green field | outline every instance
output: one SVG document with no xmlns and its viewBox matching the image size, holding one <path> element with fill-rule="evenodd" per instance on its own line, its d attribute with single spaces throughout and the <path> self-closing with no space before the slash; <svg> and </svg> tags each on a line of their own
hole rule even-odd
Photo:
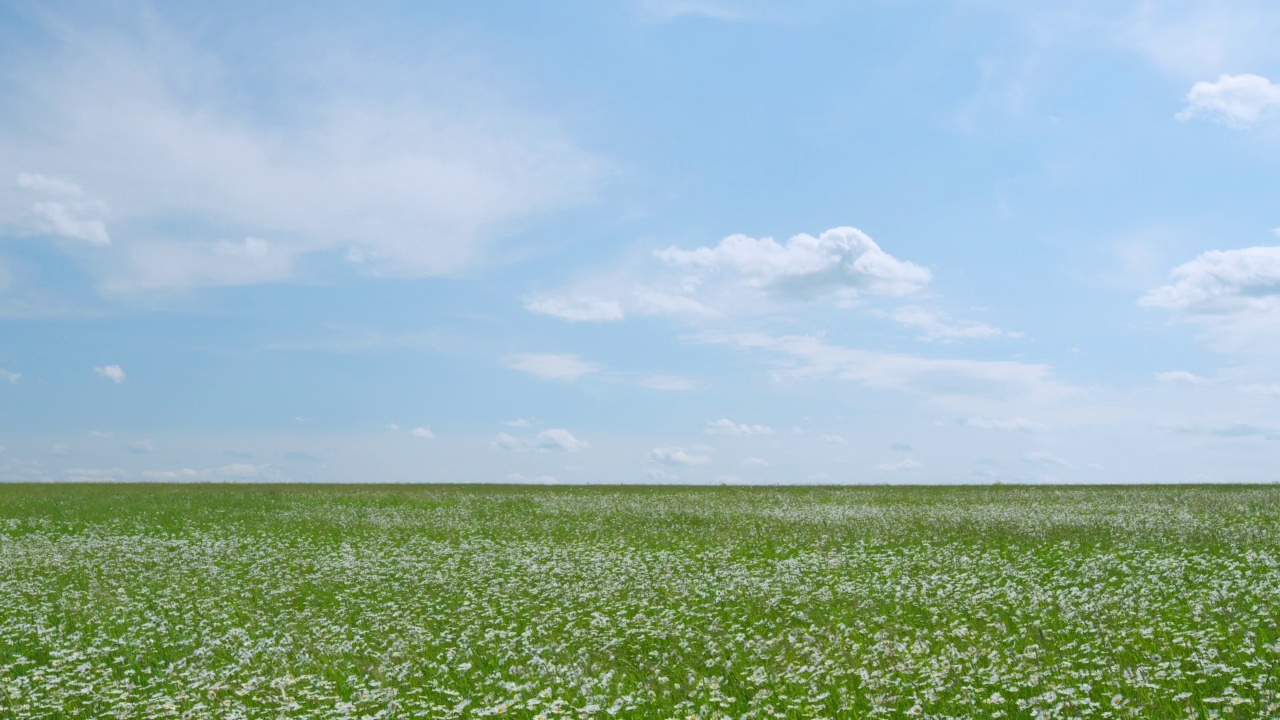
<svg viewBox="0 0 1280 720">
<path fill-rule="evenodd" d="M 401 718 L 860 718 L 1280 717 L 1280 487 L 983 488 L 610 488 L 0 485 L 0 717 Z"/>
</svg>

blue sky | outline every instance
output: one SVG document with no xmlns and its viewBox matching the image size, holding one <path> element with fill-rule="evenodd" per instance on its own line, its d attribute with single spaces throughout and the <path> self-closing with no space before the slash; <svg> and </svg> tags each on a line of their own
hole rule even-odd
<svg viewBox="0 0 1280 720">
<path fill-rule="evenodd" d="M 2 3 L 0 20 L 0 479 L 778 483 L 1274 481 L 1280 449 L 1280 28 L 1280 6 L 1266 2 L 786 2 L 637 0 L 514 4 L 450 3 Z"/>
</svg>

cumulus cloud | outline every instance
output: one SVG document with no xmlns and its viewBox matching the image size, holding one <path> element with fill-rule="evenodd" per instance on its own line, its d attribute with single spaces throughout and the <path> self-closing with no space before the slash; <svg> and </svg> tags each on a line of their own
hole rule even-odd
<svg viewBox="0 0 1280 720">
<path fill-rule="evenodd" d="M 755 457 L 748 457 L 743 460 L 741 464 L 744 466 L 755 466 L 760 467 L 769 466 L 770 463 L 766 459 Z"/>
<path fill-rule="evenodd" d="M 1171 283 L 1151 290 L 1139 300 L 1140 305 L 1178 310 L 1191 314 L 1217 314 L 1245 310 L 1272 310 L 1278 306 L 1280 295 L 1280 246 L 1262 246 L 1231 250 L 1211 250 L 1171 271 Z"/>
<path fill-rule="evenodd" d="M 522 371 L 543 379 L 566 381 L 575 380 L 585 375 L 597 372 L 601 369 L 599 365 L 581 360 L 577 355 L 567 354 L 544 354 L 522 353 L 508 356 L 503 362 L 510 368 Z"/>
<path fill-rule="evenodd" d="M 901 461 L 889 463 L 882 463 L 875 465 L 876 470 L 888 472 L 904 472 L 918 470 L 923 468 L 923 464 L 913 459 L 906 459 Z"/>
<path fill-rule="evenodd" d="M 832 434 L 824 434 L 819 437 L 820 440 L 825 443 L 835 445 L 848 445 L 847 441 L 843 436 Z"/>
<path fill-rule="evenodd" d="M 588 447 L 587 443 L 577 438 L 569 430 L 558 428 L 551 428 L 538 433 L 534 440 L 534 448 L 540 450 L 579 452 Z"/>
<path fill-rule="evenodd" d="M 699 384 L 695 381 L 690 379 L 677 376 L 661 375 L 652 375 L 637 381 L 637 384 L 646 388 L 663 391 L 685 391 L 695 389 Z"/>
<path fill-rule="evenodd" d="M 95 368 L 94 371 L 98 376 L 108 379 L 117 384 L 123 383 L 126 379 L 126 375 L 120 365 L 114 364 Z"/>
<path fill-rule="evenodd" d="M 685 250 L 673 247 L 655 252 L 655 257 L 671 266 L 703 273 L 728 273 L 738 275 L 746 285 L 804 298 L 812 298 L 836 292 L 904 295 L 919 289 L 929 282 L 931 275 L 927 269 L 895 258 L 882 250 L 878 244 L 862 231 L 851 227 L 839 227 L 825 231 L 816 237 L 802 233 L 791 237 L 784 245 L 769 237 L 758 239 L 740 235 L 727 236 L 716 246 Z"/>
<path fill-rule="evenodd" d="M 427 439 L 435 438 L 435 435 L 430 428 L 431 427 L 422 426 L 413 428 L 409 432 L 409 434 L 415 437 Z"/>
<path fill-rule="evenodd" d="M 974 416 L 961 421 L 961 424 L 976 428 L 1028 432 L 1041 432 L 1049 429 L 1047 424 L 1019 417 L 1003 419 Z"/>
<path fill-rule="evenodd" d="M 708 421 L 703 431 L 707 434 L 745 437 L 749 436 L 772 435 L 776 434 L 774 429 L 768 426 L 757 424 L 753 425 L 736 423 L 726 418 L 722 418 L 718 420 Z"/>
<path fill-rule="evenodd" d="M 1138 300 L 1141 306 L 1173 310 L 1181 318 L 1198 324 L 1204 330 L 1204 337 L 1215 351 L 1269 355 L 1275 352 L 1280 333 L 1280 246 L 1258 246 L 1232 250 L 1214 250 L 1206 252 L 1174 269 L 1167 284 L 1152 289 Z"/>
<path fill-rule="evenodd" d="M 78 185 L 69 181 L 34 173 L 22 172 L 17 177 L 17 186 L 40 199 L 28 208 L 27 226 L 34 232 L 86 242 L 92 245 L 108 246 L 111 241 L 103 218 L 107 211 L 106 204 L 89 195 Z"/>
<path fill-rule="evenodd" d="M 647 458 L 649 462 L 673 466 L 685 466 L 711 464 L 712 460 L 711 456 L 691 454 L 682 447 L 673 446 L 653 448 L 648 454 Z"/>
<path fill-rule="evenodd" d="M 23 374 L 0 368 L 0 380 L 12 384 L 18 383 Z"/>
<path fill-rule="evenodd" d="M 526 418 L 517 418 L 513 420 L 505 420 L 499 422 L 505 426 L 524 428 L 531 427 L 537 421 Z"/>
<path fill-rule="evenodd" d="M 127 445 L 127 449 L 130 453 L 139 454 L 148 454 L 156 451 L 156 447 L 153 441 L 149 439 L 145 439 L 132 442 Z"/>
<path fill-rule="evenodd" d="M 732 234 L 714 245 L 687 249 L 671 247 L 655 251 L 650 258 L 657 261 L 626 272 L 615 272 L 594 278 L 562 291 L 545 294 L 526 301 L 526 310 L 572 321 L 617 321 L 629 316 L 677 316 L 701 321 L 733 314 L 775 312 L 779 304 L 829 300 L 846 306 L 862 295 L 904 296 L 924 287 L 932 279 L 928 269 L 893 257 L 862 231 L 851 227 L 836 227 L 815 236 L 801 233 L 783 241 Z"/>
<path fill-rule="evenodd" d="M 1243 128 L 1253 126 L 1280 108 L 1280 85 L 1271 82 L 1268 78 L 1253 74 L 1228 75 L 1223 73 L 1215 82 L 1196 82 L 1186 96 L 1187 106 L 1175 116 L 1184 121 L 1199 116 L 1207 116 L 1233 127 Z"/>
</svg>

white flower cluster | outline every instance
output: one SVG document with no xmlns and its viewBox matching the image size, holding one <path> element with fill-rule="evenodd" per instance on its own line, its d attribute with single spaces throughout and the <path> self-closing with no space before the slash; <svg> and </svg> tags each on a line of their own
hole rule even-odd
<svg viewBox="0 0 1280 720">
<path fill-rule="evenodd" d="M 488 488 L 466 487 L 380 488 L 156 487 L 0 487 L 0 718 L 600 718 L 710 719 L 898 717 L 1094 718 L 1279 717 L 1280 489 L 1264 488 Z"/>
</svg>

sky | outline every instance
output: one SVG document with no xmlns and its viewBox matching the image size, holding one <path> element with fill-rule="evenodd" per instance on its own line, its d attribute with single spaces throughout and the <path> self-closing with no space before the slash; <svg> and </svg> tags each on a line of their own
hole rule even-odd
<svg viewBox="0 0 1280 720">
<path fill-rule="evenodd" d="M 1270 482 L 1280 479 L 1280 51 L 1280 5 L 1266 0 L 1140 2 L 638 0 L 507 3 L 0 2 L 0 481 L 204 481 L 788 484 Z"/>
</svg>

